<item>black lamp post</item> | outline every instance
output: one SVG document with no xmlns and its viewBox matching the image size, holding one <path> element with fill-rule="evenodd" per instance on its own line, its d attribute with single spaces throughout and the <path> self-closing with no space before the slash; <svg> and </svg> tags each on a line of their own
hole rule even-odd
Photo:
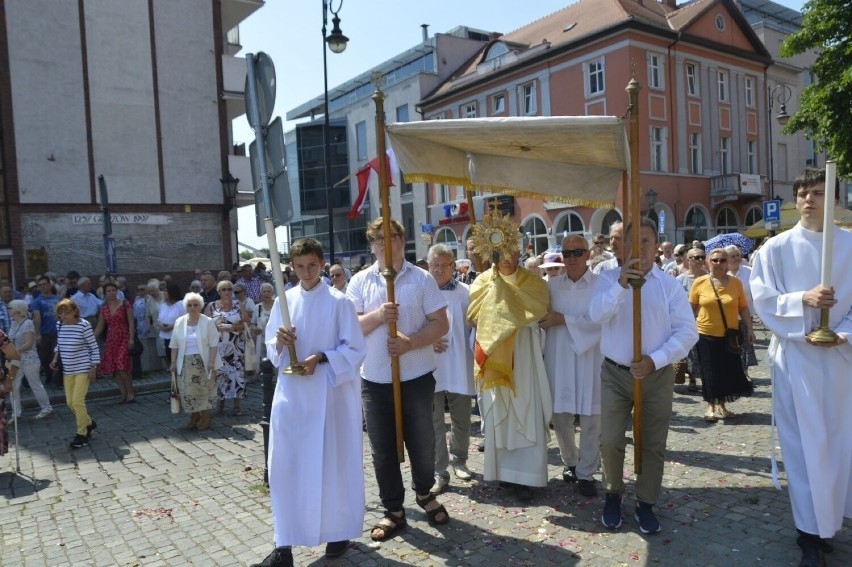
<svg viewBox="0 0 852 567">
<path fill-rule="evenodd" d="M 654 189 L 649 189 L 645 194 L 646 202 L 648 207 L 647 216 L 650 218 L 655 205 L 658 194 Z"/>
<path fill-rule="evenodd" d="M 224 197 L 224 210 L 223 212 L 226 216 L 236 205 L 237 188 L 240 180 L 235 178 L 229 171 L 226 176 L 220 179 Z"/>
<path fill-rule="evenodd" d="M 328 86 L 326 44 L 333 53 L 342 53 L 346 48 L 349 39 L 340 30 L 340 19 L 337 15 L 342 7 L 342 0 L 339 3 L 336 11 L 331 5 L 332 0 L 322 0 L 323 18 L 322 32 L 323 40 L 324 103 L 325 109 L 324 113 L 323 134 L 324 168 L 324 180 L 326 191 L 329 244 L 329 261 L 332 265 L 335 259 L 334 252 L 334 233 L 333 210 L 330 164 L 330 116 Z M 332 21 L 333 27 L 330 34 L 327 33 L 327 15 L 330 10 L 333 16 Z"/>
<path fill-rule="evenodd" d="M 787 124 L 790 118 L 786 111 L 786 104 L 792 96 L 792 91 L 786 84 L 779 84 L 772 88 L 767 87 L 768 99 L 767 111 L 768 117 L 767 128 L 768 126 L 769 162 L 770 199 L 775 200 L 774 179 L 774 148 L 771 122 L 774 102 L 779 103 L 779 113 L 776 118 L 777 122 L 783 127 Z"/>
</svg>

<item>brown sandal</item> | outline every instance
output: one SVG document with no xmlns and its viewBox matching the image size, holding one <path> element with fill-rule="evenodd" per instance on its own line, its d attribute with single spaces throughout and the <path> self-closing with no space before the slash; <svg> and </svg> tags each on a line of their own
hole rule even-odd
<svg viewBox="0 0 852 567">
<path fill-rule="evenodd" d="M 430 524 L 439 525 L 443 525 L 449 522 L 450 518 L 448 513 L 444 506 L 439 504 L 439 506 L 429 511 L 426 506 L 435 501 L 437 504 L 435 496 L 430 493 L 427 497 L 422 499 L 418 496 L 415 498 L 417 505 L 421 507 L 426 513 Z M 437 516 L 443 512 L 444 516 L 443 520 L 438 521 Z"/>
<path fill-rule="evenodd" d="M 402 516 L 397 516 L 390 511 L 385 510 L 383 519 L 381 520 L 372 528 L 370 537 L 374 541 L 382 542 L 391 538 L 400 530 L 407 526 L 407 521 L 403 512 Z M 375 534 L 376 530 L 381 530 L 381 535 L 379 536 Z M 382 520 L 388 520 L 392 524 L 382 523 Z"/>
</svg>

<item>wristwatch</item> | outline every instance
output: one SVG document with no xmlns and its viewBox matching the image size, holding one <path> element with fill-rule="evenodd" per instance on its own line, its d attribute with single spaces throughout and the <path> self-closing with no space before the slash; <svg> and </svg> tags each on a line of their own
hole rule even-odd
<svg viewBox="0 0 852 567">
<path fill-rule="evenodd" d="M 320 357 L 318 364 L 322 364 L 330 362 L 327 356 L 324 352 L 317 353 Z"/>
</svg>

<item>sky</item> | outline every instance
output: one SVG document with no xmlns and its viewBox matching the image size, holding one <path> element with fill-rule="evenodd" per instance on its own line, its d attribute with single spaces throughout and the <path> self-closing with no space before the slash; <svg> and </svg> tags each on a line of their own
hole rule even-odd
<svg viewBox="0 0 852 567">
<path fill-rule="evenodd" d="M 445 32 L 460 25 L 482 30 L 507 33 L 571 4 L 572 0 L 536 0 L 527 2 L 515 0 L 430 0 L 422 2 L 394 0 L 342 0 L 332 0 L 333 8 L 339 11 L 341 31 L 350 39 L 346 50 L 340 54 L 328 53 L 328 80 L 330 89 L 420 43 L 422 39 L 421 24 L 429 24 L 429 35 Z M 263 51 L 270 56 L 276 67 L 277 93 L 273 116 L 285 116 L 288 111 L 323 93 L 322 38 L 322 0 L 266 0 L 266 4 L 240 24 L 241 55 Z M 258 238 L 255 231 L 254 206 L 238 208 L 239 222 L 238 240 L 256 248 L 267 248 L 266 236 Z M 255 138 L 245 119 L 241 117 L 234 121 L 234 142 L 247 144 Z M 799 0 L 775 0 L 780 4 L 799 10 L 804 2 Z M 279 228 L 276 233 L 279 244 L 285 239 L 284 228 Z M 295 123 L 285 123 L 285 131 L 291 130 Z M 328 31 L 333 26 L 329 12 Z M 241 184 L 240 190 L 249 189 Z"/>
</svg>

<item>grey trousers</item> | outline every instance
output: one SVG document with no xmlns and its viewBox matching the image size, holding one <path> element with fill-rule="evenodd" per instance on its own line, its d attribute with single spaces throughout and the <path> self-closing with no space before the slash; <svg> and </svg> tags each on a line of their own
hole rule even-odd
<svg viewBox="0 0 852 567">
<path fill-rule="evenodd" d="M 467 459 L 470 439 L 472 396 L 441 391 L 435 393 L 434 397 L 432 418 L 435 435 L 435 473 L 445 478 L 449 478 L 448 468 L 449 464 L 449 457 L 446 436 L 447 429 L 444 417 L 445 405 L 445 397 L 448 401 L 451 425 L 450 430 L 450 451 L 454 458 L 454 464 L 464 465 Z"/>
<path fill-rule="evenodd" d="M 554 413 L 551 418 L 563 465 L 576 467 L 577 478 L 584 480 L 594 480 L 593 475 L 598 470 L 600 459 L 600 447 L 601 415 L 579 415 L 581 431 L 579 449 L 575 440 L 576 436 L 574 424 L 575 413 Z"/>
<path fill-rule="evenodd" d="M 674 374 L 670 364 L 643 378 L 642 383 L 643 404 L 642 455 L 642 474 L 637 476 L 635 487 L 636 500 L 655 505 L 660 493 L 664 466 L 664 455 L 672 408 Z M 608 493 L 624 494 L 623 469 L 626 443 L 625 432 L 631 420 L 633 404 L 633 378 L 629 371 L 603 361 L 601 376 L 601 398 L 602 406 L 601 451 L 604 489 Z"/>
</svg>

